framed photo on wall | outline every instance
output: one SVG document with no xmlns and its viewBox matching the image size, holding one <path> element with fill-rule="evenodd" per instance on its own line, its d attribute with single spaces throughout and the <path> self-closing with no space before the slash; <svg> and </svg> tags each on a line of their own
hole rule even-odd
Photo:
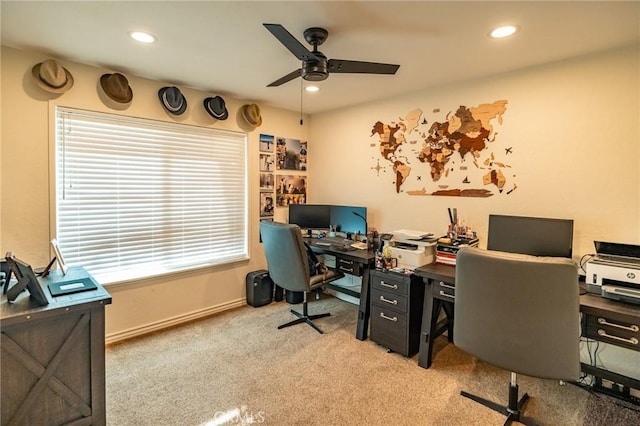
<svg viewBox="0 0 640 426">
<path fill-rule="evenodd" d="M 278 170 L 292 170 L 307 171 L 307 142 L 298 140 L 281 137 L 276 137 L 276 154 L 277 158 L 276 163 Z"/>
<path fill-rule="evenodd" d="M 274 205 L 275 207 L 273 192 L 261 192 L 260 195 L 260 217 L 272 217 L 274 213 Z"/>
<path fill-rule="evenodd" d="M 260 165 L 259 167 L 261 172 L 273 172 L 274 170 L 274 156 L 270 154 L 262 154 L 261 152 L 260 157 Z"/>
<path fill-rule="evenodd" d="M 274 151 L 274 135 L 260 134 L 259 139 L 259 148 L 260 152 L 264 152 L 273 153 Z"/>
<path fill-rule="evenodd" d="M 306 204 L 307 192 L 307 176 L 301 175 L 276 175 L 276 202 L 277 206 L 287 206 L 291 204 Z"/>
<path fill-rule="evenodd" d="M 272 173 L 260 173 L 260 190 L 263 191 L 268 190 L 272 191 L 274 188 L 274 174 Z"/>
</svg>

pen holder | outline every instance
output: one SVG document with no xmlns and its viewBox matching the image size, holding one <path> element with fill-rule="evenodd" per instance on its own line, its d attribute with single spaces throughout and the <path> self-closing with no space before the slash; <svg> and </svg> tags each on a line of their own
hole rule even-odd
<svg viewBox="0 0 640 426">
<path fill-rule="evenodd" d="M 398 266 L 397 258 L 385 257 L 383 259 L 383 265 L 384 263 L 383 269 L 385 270 L 389 270 Z"/>
</svg>

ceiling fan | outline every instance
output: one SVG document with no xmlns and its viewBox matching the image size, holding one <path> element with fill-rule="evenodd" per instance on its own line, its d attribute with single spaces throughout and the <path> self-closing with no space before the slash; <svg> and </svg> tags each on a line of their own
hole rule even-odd
<svg viewBox="0 0 640 426">
<path fill-rule="evenodd" d="M 317 49 L 327 39 L 328 33 L 327 29 L 316 27 L 309 28 L 304 31 L 304 39 L 314 47 L 311 52 L 280 24 L 264 24 L 264 25 L 295 57 L 302 61 L 302 67 L 269 84 L 267 87 L 279 86 L 298 77 L 311 81 L 321 81 L 327 79 L 330 73 L 353 73 L 376 74 L 395 74 L 400 65 L 336 59 L 329 59 Z"/>
</svg>

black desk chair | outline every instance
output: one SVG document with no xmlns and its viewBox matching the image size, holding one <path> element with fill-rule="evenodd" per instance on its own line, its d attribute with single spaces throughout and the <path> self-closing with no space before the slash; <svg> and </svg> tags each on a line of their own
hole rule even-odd
<svg viewBox="0 0 640 426">
<path fill-rule="evenodd" d="M 504 369 L 511 371 L 508 406 L 504 406 L 464 391 L 460 394 L 507 416 L 506 424 L 521 420 L 521 411 L 529 397 L 526 392 L 519 401 L 516 372 L 539 378 L 563 380 L 577 380 L 580 373 L 579 344 L 579 292 L 577 266 L 571 259 L 529 256 L 470 248 L 464 248 L 458 252 L 456 261 L 454 341 L 455 345 L 479 359 Z"/>
<path fill-rule="evenodd" d="M 306 323 L 322 334 L 322 330 L 313 323 L 314 319 L 330 316 L 330 313 L 308 315 L 307 296 L 308 292 L 318 289 L 327 283 L 342 277 L 343 274 L 330 270 L 316 275 L 310 275 L 306 249 L 302 237 L 300 228 L 296 225 L 285 224 L 274 222 L 260 222 L 260 231 L 268 267 L 269 274 L 274 283 L 288 291 L 304 293 L 303 312 L 291 311 L 298 318 L 288 323 L 279 326 L 278 329 L 302 323 Z"/>
</svg>

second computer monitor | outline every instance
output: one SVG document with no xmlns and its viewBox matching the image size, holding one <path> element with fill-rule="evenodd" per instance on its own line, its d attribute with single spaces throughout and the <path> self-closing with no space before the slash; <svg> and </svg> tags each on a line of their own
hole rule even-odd
<svg viewBox="0 0 640 426">
<path fill-rule="evenodd" d="M 493 250 L 541 256 L 564 257 L 571 258 L 572 254 L 573 232 L 573 220 L 567 219 L 561 219 L 497 215 L 491 214 L 489 218 L 489 223 L 487 249 Z"/>
<path fill-rule="evenodd" d="M 348 206 L 331 206 L 331 225 L 336 227 L 335 231 L 347 234 L 355 234 L 366 235 L 367 231 L 367 211 L 366 207 Z"/>
</svg>

